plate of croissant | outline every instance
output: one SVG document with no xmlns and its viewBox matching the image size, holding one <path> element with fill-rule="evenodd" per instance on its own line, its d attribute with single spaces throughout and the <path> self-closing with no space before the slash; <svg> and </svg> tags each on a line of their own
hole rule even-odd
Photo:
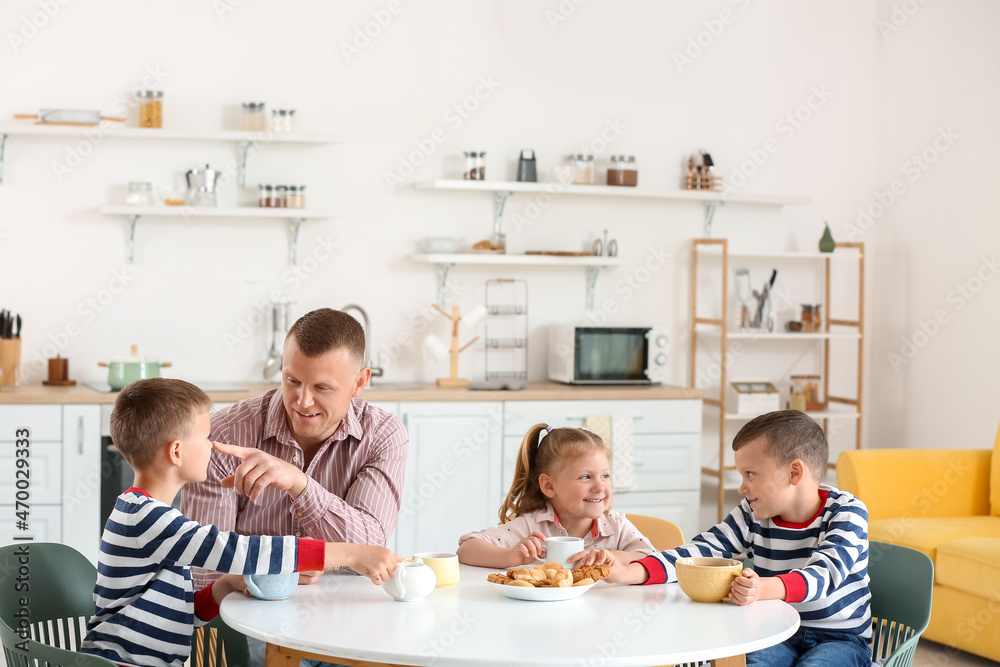
<svg viewBox="0 0 1000 667">
<path fill-rule="evenodd" d="M 569 570 L 559 563 L 545 563 L 528 568 L 511 568 L 505 573 L 495 573 L 488 575 L 487 581 L 504 596 L 514 599 L 532 601 L 559 601 L 572 599 L 581 595 L 594 586 L 596 582 L 608 576 L 611 570 L 610 565 L 598 565 Z"/>
</svg>

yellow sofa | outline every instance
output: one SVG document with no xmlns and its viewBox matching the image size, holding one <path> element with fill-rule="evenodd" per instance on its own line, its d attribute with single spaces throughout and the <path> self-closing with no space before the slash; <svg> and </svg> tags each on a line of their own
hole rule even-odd
<svg viewBox="0 0 1000 667">
<path fill-rule="evenodd" d="M 993 450 L 855 450 L 842 453 L 837 462 L 838 487 L 860 498 L 869 508 L 869 539 L 905 546 L 922 551 L 931 558 L 935 566 L 932 615 L 925 637 L 1000 662 L 1000 434 L 998 430 Z"/>
</svg>

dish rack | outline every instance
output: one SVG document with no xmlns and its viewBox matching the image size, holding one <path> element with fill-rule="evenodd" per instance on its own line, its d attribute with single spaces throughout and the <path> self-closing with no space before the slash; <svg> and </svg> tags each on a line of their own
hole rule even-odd
<svg viewBox="0 0 1000 667">
<path fill-rule="evenodd" d="M 510 379 L 527 380 L 528 340 L 527 307 L 527 283 L 523 280 L 501 278 L 486 281 L 486 306 L 488 314 L 485 325 L 485 380 Z"/>
</svg>

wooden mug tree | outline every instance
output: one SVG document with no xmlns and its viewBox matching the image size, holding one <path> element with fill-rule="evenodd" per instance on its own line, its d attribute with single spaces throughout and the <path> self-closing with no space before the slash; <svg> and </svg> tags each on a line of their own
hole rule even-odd
<svg viewBox="0 0 1000 667">
<path fill-rule="evenodd" d="M 432 304 L 433 308 L 451 321 L 450 362 L 450 376 L 446 378 L 439 378 L 436 382 L 438 386 L 452 388 L 464 388 L 469 384 L 470 380 L 458 378 L 458 355 L 478 340 L 478 335 L 464 345 L 460 347 L 459 338 L 459 325 L 461 318 L 459 306 L 452 306 L 452 311 L 450 315 L 436 304 Z"/>
</svg>

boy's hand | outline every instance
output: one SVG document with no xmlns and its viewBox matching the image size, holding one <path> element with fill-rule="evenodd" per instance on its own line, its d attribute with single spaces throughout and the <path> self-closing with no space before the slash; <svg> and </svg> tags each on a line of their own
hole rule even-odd
<svg viewBox="0 0 1000 667">
<path fill-rule="evenodd" d="M 212 584 L 211 594 L 217 605 L 229 594 L 235 592 L 243 594 L 247 594 L 245 583 L 243 575 L 233 574 L 225 574 Z"/>
<path fill-rule="evenodd" d="M 380 585 L 392 577 L 401 558 L 386 548 L 368 545 L 357 545 L 351 544 L 346 546 L 347 563 L 343 563 L 357 573 L 367 577 L 376 585 Z"/>
<path fill-rule="evenodd" d="M 641 584 L 646 582 L 649 577 L 648 573 L 645 568 L 639 562 L 625 563 L 616 560 L 613 564 L 610 575 L 603 580 L 606 582 L 620 584 Z"/>
<path fill-rule="evenodd" d="M 532 563 L 541 558 L 544 550 L 544 543 L 547 539 L 540 531 L 534 531 L 528 536 L 519 541 L 511 550 L 511 557 L 510 566 L 516 566 L 523 565 Z"/>
<path fill-rule="evenodd" d="M 318 581 L 321 575 L 323 574 L 322 571 L 303 571 L 299 573 L 299 578 L 298 585 L 305 585 L 312 584 Z"/>
<path fill-rule="evenodd" d="M 268 486 L 274 486 L 288 493 L 294 500 L 304 491 L 308 482 L 308 478 L 303 471 L 289 463 L 255 448 L 244 447 L 212 441 L 213 447 L 220 452 L 242 460 L 234 474 L 220 480 L 221 486 L 234 488 L 238 494 L 247 495 L 251 501 L 255 501 Z"/>
<path fill-rule="evenodd" d="M 762 581 L 758 574 L 750 569 L 744 569 L 741 577 L 737 577 L 732 583 L 729 596 L 733 603 L 741 606 L 750 604 L 760 598 L 762 590 Z"/>
<path fill-rule="evenodd" d="M 592 566 L 596 565 L 607 564 L 614 566 L 618 561 L 614 553 L 606 549 L 592 549 L 579 552 L 569 557 L 568 559 L 574 568 L 579 568 Z"/>
</svg>

